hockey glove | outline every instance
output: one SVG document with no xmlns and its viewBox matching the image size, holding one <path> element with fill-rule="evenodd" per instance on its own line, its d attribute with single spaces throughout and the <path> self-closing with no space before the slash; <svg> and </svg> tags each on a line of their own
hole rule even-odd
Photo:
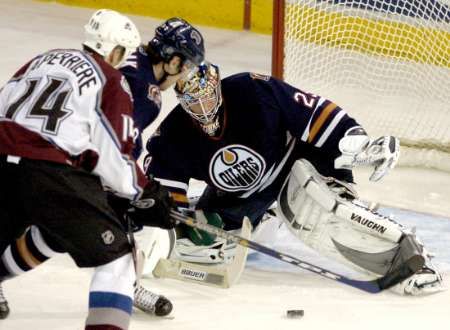
<svg viewBox="0 0 450 330">
<path fill-rule="evenodd" d="M 335 168 L 340 169 L 351 169 L 356 166 L 361 166 L 365 165 L 374 166 L 374 170 L 370 177 L 370 181 L 377 181 L 387 174 L 390 169 L 394 168 L 398 161 L 400 151 L 399 148 L 399 141 L 396 137 L 390 136 L 381 136 L 372 142 L 361 127 L 355 127 L 348 130 L 343 138 L 339 142 L 339 150 L 343 154 L 335 159 Z"/>
<path fill-rule="evenodd" d="M 137 201 L 131 202 L 131 208 L 128 209 L 127 214 L 137 226 L 150 226 L 159 227 L 165 229 L 171 229 L 175 227 L 176 222 L 170 215 L 170 211 L 175 205 L 173 200 L 168 190 L 157 181 L 155 180 L 149 182 L 145 188 L 142 197 Z"/>
<path fill-rule="evenodd" d="M 196 245 L 210 245 L 214 243 L 217 236 L 196 228 L 188 227 L 187 226 L 186 230 L 189 237 L 192 242 Z M 207 212 L 200 210 L 196 210 L 194 216 L 197 221 L 204 223 L 209 224 L 222 229 L 224 225 L 223 221 L 219 214 L 214 212 Z"/>
</svg>

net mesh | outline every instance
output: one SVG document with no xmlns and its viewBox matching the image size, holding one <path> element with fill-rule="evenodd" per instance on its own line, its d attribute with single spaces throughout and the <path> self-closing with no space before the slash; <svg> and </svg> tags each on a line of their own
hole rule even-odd
<svg viewBox="0 0 450 330">
<path fill-rule="evenodd" d="M 285 6 L 285 22 L 283 75 L 286 81 L 300 88 L 331 99 L 345 109 L 361 123 L 372 136 L 391 134 L 400 138 L 403 149 L 402 165 L 428 166 L 450 171 L 450 8 L 448 0 L 336 0 L 332 1 L 288 0 Z"/>
</svg>

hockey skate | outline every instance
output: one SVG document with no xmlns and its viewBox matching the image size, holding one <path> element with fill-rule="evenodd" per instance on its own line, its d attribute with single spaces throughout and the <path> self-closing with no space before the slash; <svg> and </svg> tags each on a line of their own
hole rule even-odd
<svg viewBox="0 0 450 330">
<path fill-rule="evenodd" d="M 2 283 L 0 280 L 0 319 L 6 319 L 10 312 L 7 301 L 3 293 Z"/>
<path fill-rule="evenodd" d="M 146 289 L 142 286 L 136 286 L 134 294 L 134 306 L 140 310 L 148 314 L 159 316 L 165 316 L 171 313 L 173 306 L 171 302 L 165 297 L 161 295 L 155 294 Z"/>
<path fill-rule="evenodd" d="M 442 276 L 437 269 L 432 263 L 429 256 L 426 255 L 426 262 L 422 269 L 412 276 L 400 283 L 396 285 L 391 288 L 392 291 L 398 294 L 405 295 L 413 295 L 415 296 L 432 294 L 447 290 L 444 286 Z"/>
</svg>

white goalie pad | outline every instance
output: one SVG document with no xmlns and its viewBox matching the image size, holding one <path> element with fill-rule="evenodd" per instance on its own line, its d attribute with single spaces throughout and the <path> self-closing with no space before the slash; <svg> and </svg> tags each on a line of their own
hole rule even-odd
<svg viewBox="0 0 450 330">
<path fill-rule="evenodd" d="M 387 273 L 391 267 L 399 249 L 399 241 L 404 235 L 401 226 L 390 219 L 370 210 L 356 198 L 356 193 L 348 185 L 332 179 L 322 177 L 307 160 L 297 160 L 279 195 L 277 212 L 279 217 L 286 223 L 289 230 L 307 245 L 322 254 L 364 273 L 383 275 Z"/>
</svg>

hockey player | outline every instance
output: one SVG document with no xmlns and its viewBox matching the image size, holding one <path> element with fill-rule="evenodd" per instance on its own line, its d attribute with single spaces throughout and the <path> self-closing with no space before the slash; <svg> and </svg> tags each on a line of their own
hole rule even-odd
<svg viewBox="0 0 450 330">
<path fill-rule="evenodd" d="M 145 46 L 141 45 L 124 60 L 120 68 L 128 83 L 133 97 L 133 118 L 137 130 L 133 155 L 138 160 L 142 147 L 140 133 L 152 123 L 158 115 L 161 108 L 161 100 L 160 89 L 164 90 L 171 86 L 193 68 L 201 63 L 204 58 L 204 44 L 202 34 L 182 18 L 171 18 L 156 28 L 154 38 Z M 134 306 L 147 313 L 159 316 L 164 316 L 170 313 L 172 309 L 172 303 L 165 297 L 151 292 L 140 286 L 135 289 Z M 114 204 L 119 206 L 114 208 L 122 216 L 127 208 L 127 203 L 119 202 L 117 198 L 110 198 Z M 6 299 L 3 298 L 3 309 L 7 306 Z M 2 307 L 2 298 L 0 294 L 0 310 Z M 121 212 L 120 205 L 125 206 Z"/>
<path fill-rule="evenodd" d="M 138 159 L 142 148 L 141 133 L 155 120 L 161 109 L 161 98 L 160 89 L 164 90 L 171 86 L 193 68 L 201 63 L 204 58 L 204 44 L 202 34 L 182 18 L 171 18 L 156 28 L 154 36 L 146 46 L 141 45 L 124 60 L 120 68 L 128 83 L 133 97 L 133 117 L 136 129 L 135 147 L 133 153 L 134 158 Z M 164 316 L 170 313 L 172 309 L 172 303 L 165 297 L 151 292 L 140 286 L 135 289 L 134 306 L 147 313 L 159 316 Z M 116 198 L 109 198 L 113 200 L 114 208 L 120 215 L 124 214 L 127 208 L 127 202 L 123 203 Z M 2 299 L 0 295 L 0 309 Z M 2 305 L 6 306 L 6 299 Z"/>
<path fill-rule="evenodd" d="M 0 282 L 14 277 L 32 269 L 58 252 L 69 253 L 79 267 L 95 267 L 89 294 L 89 311 L 85 329 L 128 329 L 131 312 L 138 259 L 133 257 L 133 247 L 128 240 L 126 227 L 108 203 L 106 189 L 118 195 L 129 199 L 134 221 L 138 224 L 172 228 L 174 224 L 169 216 L 172 200 L 166 189 L 156 182 L 147 180 L 132 157 L 134 130 L 131 97 L 127 82 L 117 69 L 121 63 L 140 43 L 140 36 L 134 24 L 126 17 L 111 10 L 98 10 L 91 18 L 86 27 L 86 37 L 82 51 L 70 49 L 57 49 L 38 55 L 19 70 L 0 92 L 0 179 L 2 183 L 0 190 Z M 0 301 L 0 317 L 5 318 L 8 312 L 7 304 Z"/>
<path fill-rule="evenodd" d="M 351 169 L 359 164 L 375 167 L 370 180 L 377 181 L 396 165 L 399 154 L 399 142 L 395 137 L 385 136 L 371 140 L 362 127 L 342 109 L 330 100 L 301 90 L 268 76 L 251 73 L 240 73 L 221 80 L 217 66 L 205 63 L 191 79 L 179 80 L 175 89 L 180 103 L 162 123 L 158 135 L 149 140 L 147 147 L 149 153 L 145 161 L 146 173 L 152 175 L 170 189 L 179 207 L 188 207 L 186 192 L 191 178 L 207 182 L 207 186 L 197 205 L 196 216 L 220 224 L 214 214 L 220 214 L 226 230 L 239 228 L 244 216 L 249 217 L 254 227 L 258 225 L 267 209 L 278 199 L 278 214 L 300 240 L 322 253 L 365 273 L 384 275 L 415 261 L 426 260 L 425 266 L 416 263 L 418 273 L 396 286 L 397 291 L 410 294 L 432 292 L 441 288 L 441 276 L 432 265 L 414 236 L 397 224 L 362 205 L 348 184 L 353 182 Z M 205 233 L 190 233 L 191 243 L 177 244 L 178 255 L 185 260 L 212 263 L 229 257 L 228 248 L 219 244 L 221 251 L 214 252 L 212 247 L 217 247 Z M 203 250 L 192 246 L 193 243 L 204 246 Z M 296 177 L 303 185 L 296 184 Z M 369 254 L 376 256 L 370 260 Z"/>
<path fill-rule="evenodd" d="M 129 84 L 133 99 L 133 117 L 136 128 L 135 148 L 133 152 L 134 159 L 138 159 L 142 149 L 141 133 L 155 120 L 161 110 L 161 95 L 160 90 L 165 90 L 171 86 L 203 61 L 205 52 L 203 38 L 200 32 L 183 19 L 175 17 L 167 20 L 156 28 L 154 37 L 146 45 L 142 45 L 126 59 L 120 69 Z M 157 295 L 139 286 L 136 290 L 134 305 L 147 313 L 164 316 L 170 313 L 172 309 L 172 304 L 165 296 Z M 125 202 L 125 206 L 121 211 L 116 209 L 120 214 L 125 214 L 127 207 Z M 116 199 L 115 206 L 122 203 Z"/>
<path fill-rule="evenodd" d="M 160 90 L 164 91 L 189 72 L 193 68 L 199 65 L 204 59 L 204 42 L 201 33 L 195 28 L 183 19 L 175 17 L 167 20 L 156 28 L 154 36 L 147 45 L 142 45 L 128 57 L 120 69 L 126 78 L 130 86 L 134 103 L 134 121 L 139 132 L 134 153 L 135 158 L 138 159 L 142 148 L 141 133 L 155 120 L 161 109 L 161 95 Z"/>
</svg>

